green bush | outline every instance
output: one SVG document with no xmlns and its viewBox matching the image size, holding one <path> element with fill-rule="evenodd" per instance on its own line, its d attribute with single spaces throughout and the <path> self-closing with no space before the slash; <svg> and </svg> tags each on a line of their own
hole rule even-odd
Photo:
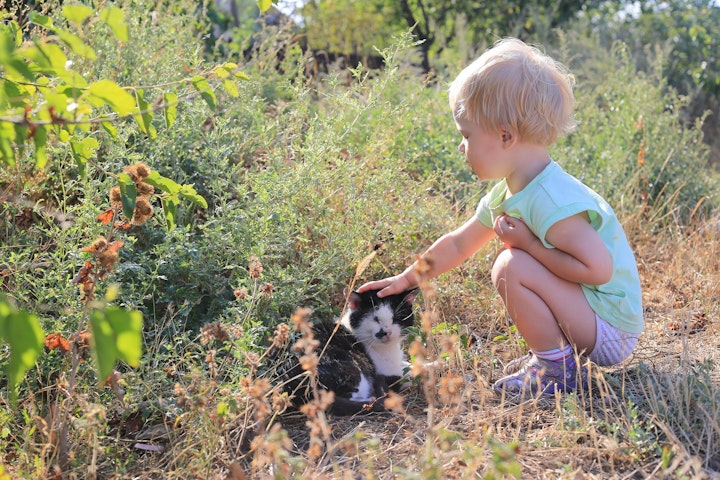
<svg viewBox="0 0 720 480">
<path fill-rule="evenodd" d="M 687 129 L 683 126 L 679 112 L 684 104 L 683 98 L 667 93 L 659 69 L 651 74 L 640 73 L 631 65 L 627 49 L 620 43 L 612 51 L 604 54 L 579 38 L 565 39 L 565 55 L 574 61 L 568 63 L 577 77 L 577 118 L 580 124 L 577 130 L 556 146 L 552 153 L 566 169 L 607 198 L 622 218 L 636 217 L 648 223 L 650 232 L 687 223 L 693 215 L 708 214 L 717 206 L 717 180 L 707 173 L 709 150 L 703 143 L 700 125 Z M 591 57 L 584 50 L 585 47 L 597 56 Z"/>
</svg>

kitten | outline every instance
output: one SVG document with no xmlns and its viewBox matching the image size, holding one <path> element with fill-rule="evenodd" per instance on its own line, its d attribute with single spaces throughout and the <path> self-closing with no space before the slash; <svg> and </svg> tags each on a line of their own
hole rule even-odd
<svg viewBox="0 0 720 480">
<path fill-rule="evenodd" d="M 313 325 L 313 332 L 319 344 L 315 352 L 319 355 L 327 344 L 317 366 L 318 387 L 334 392 L 334 402 L 328 411 L 336 415 L 352 415 L 367 410 L 370 403 L 372 411 L 384 411 L 383 396 L 399 382 L 408 366 L 402 350 L 402 342 L 408 330 L 414 323 L 413 303 L 418 293 L 418 288 L 379 299 L 376 291 L 350 294 L 347 311 L 338 325 L 328 322 L 320 322 Z M 285 390 L 293 397 L 293 403 L 297 406 L 307 403 L 312 396 L 312 390 L 295 354 L 284 365 Z"/>
</svg>

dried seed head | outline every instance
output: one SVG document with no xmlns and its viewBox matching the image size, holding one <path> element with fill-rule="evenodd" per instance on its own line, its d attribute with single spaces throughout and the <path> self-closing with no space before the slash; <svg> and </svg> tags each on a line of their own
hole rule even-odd
<svg viewBox="0 0 720 480">
<path fill-rule="evenodd" d="M 249 269 L 250 277 L 254 280 L 259 279 L 263 271 L 263 267 L 259 259 L 255 256 L 251 256 L 249 260 L 249 264 L 248 269 Z"/>
<path fill-rule="evenodd" d="M 233 291 L 235 298 L 240 301 L 248 297 L 249 293 L 247 289 L 243 287 L 242 287 L 235 289 L 234 292 Z"/>
<path fill-rule="evenodd" d="M 250 386 L 248 390 L 248 394 L 252 397 L 256 399 L 263 399 L 266 393 L 270 390 L 271 386 L 268 380 L 264 378 L 256 378 L 254 382 Z"/>
<path fill-rule="evenodd" d="M 119 186 L 115 186 L 110 189 L 109 196 L 111 205 L 114 206 L 120 205 L 122 201 L 121 191 Z"/>
<path fill-rule="evenodd" d="M 319 396 L 318 401 L 318 405 L 321 410 L 325 411 L 333 404 L 335 399 L 335 395 L 333 391 L 325 390 L 320 390 L 318 393 Z"/>
<path fill-rule="evenodd" d="M 153 214 L 154 212 L 153 208 L 147 198 L 141 197 L 137 197 L 135 207 L 131 221 L 132 225 L 140 225 L 147 221 Z"/>
<path fill-rule="evenodd" d="M 456 403 L 458 402 L 460 398 L 461 388 L 463 384 L 463 380 L 462 378 L 451 373 L 442 376 L 440 380 L 440 387 L 438 391 L 443 402 L 447 404 Z"/>
<path fill-rule="evenodd" d="M 137 194 L 143 197 L 148 197 L 154 194 L 154 186 L 144 182 L 141 182 L 137 184 Z"/>
<path fill-rule="evenodd" d="M 285 344 L 289 337 L 289 332 L 290 330 L 288 324 L 282 323 L 276 327 L 274 336 L 273 341 L 273 346 L 277 348 L 281 348 Z"/>
<path fill-rule="evenodd" d="M 119 256 L 117 251 L 105 251 L 97 256 L 98 264 L 107 270 L 111 269 L 118 261 Z"/>
<path fill-rule="evenodd" d="M 262 294 L 266 297 L 271 297 L 274 289 L 274 285 L 271 283 L 267 282 L 260 286 L 260 290 Z"/>
<path fill-rule="evenodd" d="M 388 410 L 393 411 L 400 414 L 404 414 L 405 410 L 403 405 L 404 397 L 393 391 L 389 391 L 384 401 L 384 407 Z"/>
<path fill-rule="evenodd" d="M 141 180 L 142 180 L 148 177 L 151 171 L 150 167 L 149 167 L 144 163 L 139 163 L 135 165 L 135 170 L 140 179 Z"/>
<path fill-rule="evenodd" d="M 139 176 L 136 165 L 131 165 L 124 168 L 123 171 L 125 173 L 130 177 L 133 182 L 137 183 L 141 180 L 142 180 Z"/>
<path fill-rule="evenodd" d="M 289 408 L 292 404 L 289 395 L 285 392 L 279 393 L 278 391 L 274 391 L 272 398 L 272 406 L 274 411 L 279 412 L 283 412 Z"/>
<path fill-rule="evenodd" d="M 302 369 L 306 371 L 315 371 L 319 361 L 318 357 L 315 353 L 311 353 L 302 356 L 299 360 Z"/>
<path fill-rule="evenodd" d="M 83 252 L 91 253 L 96 255 L 106 251 L 108 247 L 107 239 L 103 236 L 98 236 L 93 242 L 90 246 L 82 249 Z"/>
<path fill-rule="evenodd" d="M 246 355 L 244 364 L 248 366 L 256 368 L 259 366 L 260 362 L 260 358 L 258 354 L 254 352 L 246 352 Z"/>
<path fill-rule="evenodd" d="M 221 342 L 228 341 L 230 337 L 228 332 L 222 324 L 217 322 L 215 322 L 208 324 L 204 325 L 201 329 L 201 344 L 205 345 L 209 343 L 213 340 L 217 340 Z"/>
</svg>

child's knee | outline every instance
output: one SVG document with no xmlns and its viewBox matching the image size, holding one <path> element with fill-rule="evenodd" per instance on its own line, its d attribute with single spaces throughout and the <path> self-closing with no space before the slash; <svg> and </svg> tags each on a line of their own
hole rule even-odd
<svg viewBox="0 0 720 480">
<path fill-rule="evenodd" d="M 510 279 L 515 277 L 514 272 L 522 273 L 525 268 L 523 265 L 527 266 L 527 262 L 533 258 L 524 251 L 514 248 L 506 248 L 497 255 L 491 271 L 491 277 L 496 288 Z"/>
</svg>

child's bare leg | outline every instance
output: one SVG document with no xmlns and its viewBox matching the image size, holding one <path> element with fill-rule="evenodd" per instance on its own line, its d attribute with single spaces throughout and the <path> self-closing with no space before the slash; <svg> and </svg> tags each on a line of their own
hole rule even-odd
<svg viewBox="0 0 720 480">
<path fill-rule="evenodd" d="M 531 350 L 531 355 L 520 361 L 517 369 L 496 381 L 492 386 L 497 393 L 543 395 L 559 391 L 565 392 L 574 390 L 586 383 L 586 370 L 577 364 L 573 351 L 588 352 L 594 348 L 596 333 L 595 315 L 585 298 L 580 286 L 557 277 L 527 252 L 517 249 L 507 249 L 500 254 L 493 267 L 492 274 L 493 281 L 502 298 L 511 317 Z"/>
<path fill-rule="evenodd" d="M 505 249 L 498 257 L 492 269 L 492 279 L 507 308 L 509 315 L 529 347 L 536 351 L 545 351 L 561 347 L 570 343 L 579 353 L 592 351 L 596 338 L 596 325 L 595 314 L 588 303 L 579 285 L 557 277 L 529 254 L 519 249 Z"/>
</svg>

